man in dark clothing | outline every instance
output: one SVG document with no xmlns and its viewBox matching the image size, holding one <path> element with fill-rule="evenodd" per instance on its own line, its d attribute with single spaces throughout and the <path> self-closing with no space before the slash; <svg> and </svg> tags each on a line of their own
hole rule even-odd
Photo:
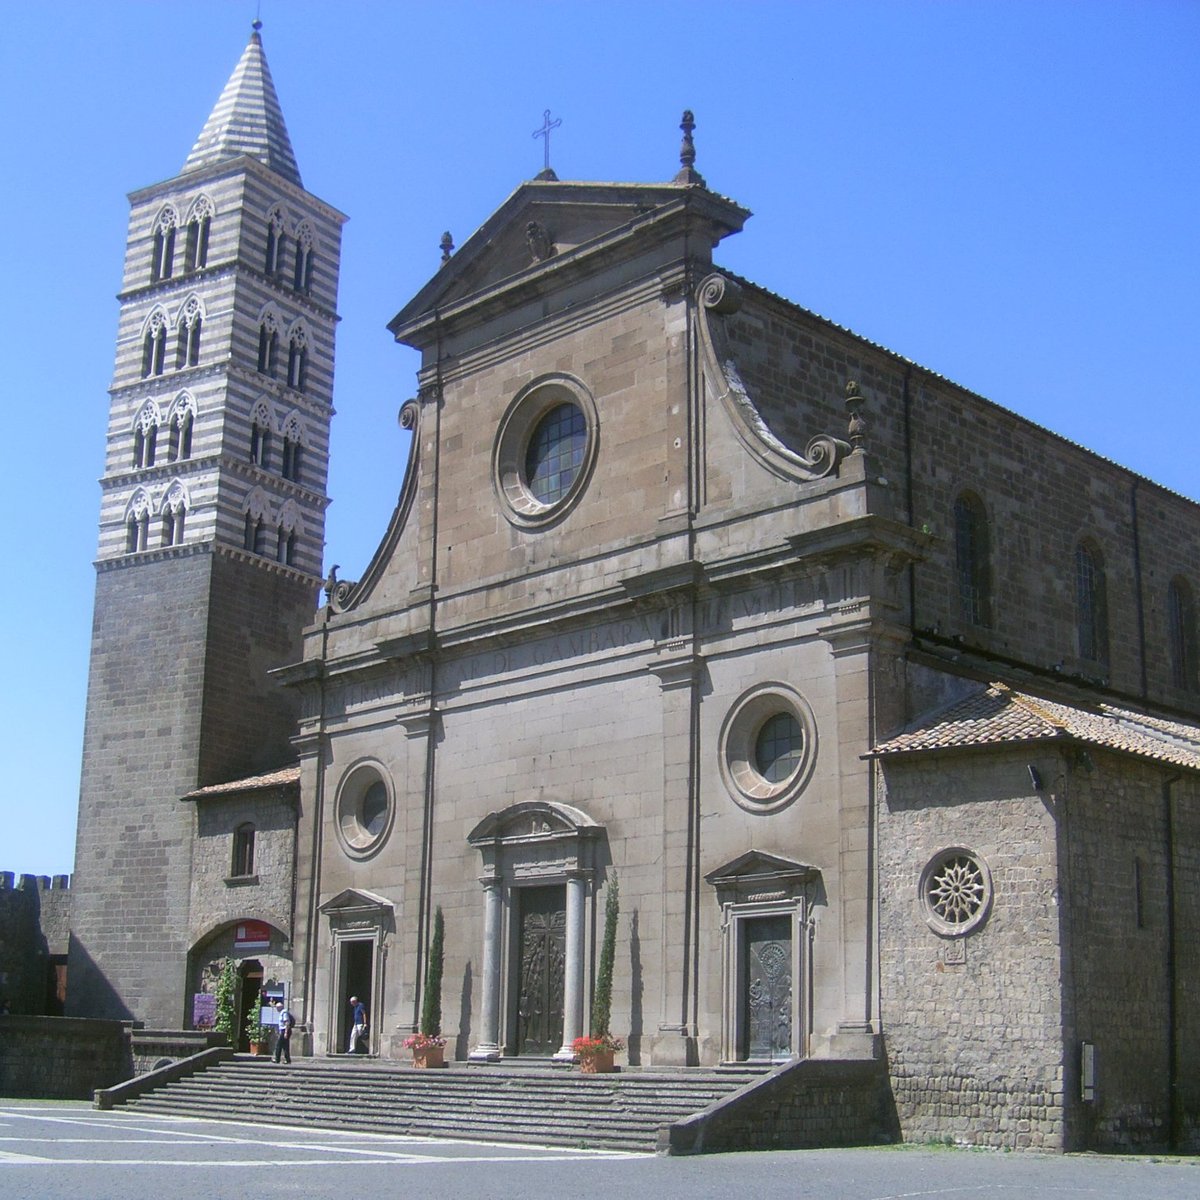
<svg viewBox="0 0 1200 1200">
<path fill-rule="evenodd" d="M 280 1000 L 275 1000 L 274 1005 L 278 1020 L 277 1038 L 274 1051 L 274 1063 L 285 1061 L 291 1065 L 290 1042 L 294 1021 L 293 1016 Z"/>
</svg>

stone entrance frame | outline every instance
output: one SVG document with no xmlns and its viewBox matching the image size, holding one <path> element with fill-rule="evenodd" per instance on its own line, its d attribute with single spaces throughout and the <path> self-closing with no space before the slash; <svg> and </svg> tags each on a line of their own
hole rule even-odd
<svg viewBox="0 0 1200 1200">
<path fill-rule="evenodd" d="M 569 1062 L 574 1058 L 573 1041 L 584 1032 L 586 909 L 590 881 L 595 877 L 597 852 L 604 839 L 604 828 L 581 810 L 558 802 L 525 801 L 488 815 L 470 834 L 467 841 L 481 852 L 484 871 L 480 878 L 485 906 L 480 1038 L 468 1057 L 474 1061 L 497 1061 L 504 1056 L 506 1030 L 515 1004 L 512 961 L 515 951 L 517 911 L 514 892 L 521 887 L 566 884 L 566 930 L 563 1043 L 553 1058 Z"/>
<path fill-rule="evenodd" d="M 344 1053 L 342 1026 L 344 1014 L 342 1001 L 344 962 L 343 952 L 351 942 L 367 942 L 371 948 L 371 986 L 359 997 L 366 1003 L 368 1024 L 368 1054 L 374 1057 L 380 1053 L 380 1032 L 383 1027 L 381 1007 L 385 983 L 387 949 L 395 928 L 393 903 L 386 898 L 361 889 L 346 889 L 319 907 L 329 925 L 329 990 L 327 1000 L 327 1055 Z"/>
<path fill-rule="evenodd" d="M 813 908 L 820 885 L 820 872 L 816 867 L 752 850 L 705 876 L 707 883 L 714 889 L 722 911 L 722 986 L 721 1061 L 738 1062 L 747 1020 L 742 984 L 742 964 L 747 923 L 755 918 L 787 916 L 790 922 L 792 935 L 791 990 L 792 1001 L 791 1040 L 792 1058 L 807 1058 L 810 1052 Z"/>
</svg>

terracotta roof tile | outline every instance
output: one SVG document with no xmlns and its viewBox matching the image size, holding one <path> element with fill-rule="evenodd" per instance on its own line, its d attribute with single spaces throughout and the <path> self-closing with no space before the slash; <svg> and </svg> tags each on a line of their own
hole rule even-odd
<svg viewBox="0 0 1200 1200">
<path fill-rule="evenodd" d="M 295 765 L 259 775 L 207 786 L 188 793 L 181 799 L 192 800 L 225 794 L 265 790 L 298 784 L 300 779 L 300 767 Z"/>
<path fill-rule="evenodd" d="M 989 745 L 1065 740 L 1200 771 L 1200 726 L 1148 715 L 1108 703 L 1070 703 L 1012 689 L 996 682 L 917 722 L 912 728 L 877 745 L 870 754 L 879 757 Z"/>
</svg>

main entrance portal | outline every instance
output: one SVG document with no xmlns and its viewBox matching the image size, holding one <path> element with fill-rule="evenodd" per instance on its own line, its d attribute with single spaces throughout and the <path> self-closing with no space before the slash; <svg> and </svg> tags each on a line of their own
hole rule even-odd
<svg viewBox="0 0 1200 1200">
<path fill-rule="evenodd" d="M 523 1055 L 554 1055 L 562 1046 L 566 952 L 566 890 L 564 886 L 518 888 L 519 908 L 518 950 L 517 959 L 519 974 L 516 1039 L 516 1052 Z"/>
</svg>

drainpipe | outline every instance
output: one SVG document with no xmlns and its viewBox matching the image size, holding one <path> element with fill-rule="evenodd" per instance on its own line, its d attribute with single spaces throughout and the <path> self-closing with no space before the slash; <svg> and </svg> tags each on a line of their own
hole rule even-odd
<svg viewBox="0 0 1200 1200">
<path fill-rule="evenodd" d="M 1141 480 L 1135 476 L 1132 482 L 1130 498 L 1132 533 L 1132 548 L 1140 672 L 1140 687 L 1143 700 L 1147 698 L 1148 690 L 1142 568 L 1140 549 L 1139 519 L 1137 499 L 1138 490 Z"/>
<path fill-rule="evenodd" d="M 912 420 L 912 401 L 910 387 L 912 364 L 908 363 L 905 368 L 902 392 L 905 465 L 905 499 L 909 528 L 915 528 L 915 507 L 913 475 Z M 909 614 L 910 638 L 915 637 L 915 563 L 909 562 L 908 569 Z"/>
<path fill-rule="evenodd" d="M 431 532 L 429 653 L 428 658 L 429 722 L 426 734 L 425 781 L 419 899 L 416 972 L 414 982 L 413 1030 L 418 1029 L 424 990 L 424 978 L 431 934 L 432 911 L 433 838 L 436 758 L 436 695 L 437 677 L 436 630 L 439 540 L 441 417 L 443 394 L 442 358 L 443 350 L 440 310 L 434 308 L 435 350 L 433 461 Z M 424 420 L 419 422 L 414 436 L 424 436 Z"/>
<path fill-rule="evenodd" d="M 308 1026 L 310 1039 L 315 1043 L 315 994 L 316 950 L 320 918 L 318 910 L 322 856 L 322 843 L 325 783 L 326 678 L 323 670 L 318 682 L 319 700 L 316 751 L 316 789 L 312 817 L 311 868 L 305 942 L 304 1010 L 303 1019 Z M 330 607 L 326 604 L 322 616 L 320 661 L 323 668 L 327 661 Z M 294 868 L 299 867 L 297 857 Z"/>
<path fill-rule="evenodd" d="M 1178 772 L 1164 778 L 1162 787 L 1165 834 L 1165 886 L 1167 906 L 1166 919 L 1167 1029 L 1168 1142 L 1168 1150 L 1173 1153 L 1178 1152 L 1180 1120 L 1178 1062 L 1177 997 L 1176 898 L 1174 834 L 1174 799 L 1172 789 L 1181 777 Z"/>
</svg>

